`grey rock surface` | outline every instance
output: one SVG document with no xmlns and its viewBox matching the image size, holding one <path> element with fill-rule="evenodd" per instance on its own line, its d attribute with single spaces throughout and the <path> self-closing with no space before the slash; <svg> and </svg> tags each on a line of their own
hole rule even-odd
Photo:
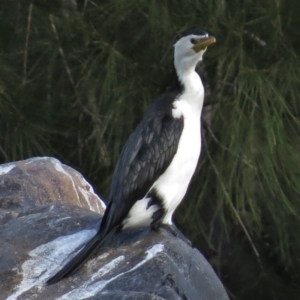
<svg viewBox="0 0 300 300">
<path fill-rule="evenodd" d="M 57 160 L 49 157 L 38 157 L 29 159 L 0 165 L 0 225 L 6 223 L 9 219 L 17 216 L 21 213 L 25 212 L 34 207 L 46 204 L 55 203 L 68 203 L 87 208 L 88 209 L 103 214 L 105 209 L 105 205 L 94 192 L 91 186 L 80 173 Z"/>
<path fill-rule="evenodd" d="M 143 299 L 147 300 L 172 299 L 210 300 L 217 299 L 229 299 L 224 288 L 211 267 L 198 250 L 194 249 L 184 241 L 163 228 L 155 232 L 147 230 L 129 231 L 113 235 L 105 244 L 79 271 L 72 276 L 52 286 L 45 286 L 44 282 L 52 275 L 95 234 L 101 220 L 101 215 L 86 208 L 91 206 L 82 207 L 76 206 L 68 200 L 56 201 L 58 193 L 67 196 L 63 183 L 57 190 L 47 194 L 42 202 L 38 194 L 30 191 L 35 185 L 30 185 L 30 181 L 36 182 L 34 178 L 22 182 L 18 170 L 15 177 L 24 194 L 31 196 L 22 198 L 22 194 L 18 188 L 16 201 L 9 188 L 14 185 L 14 176 L 10 177 L 9 185 L 5 186 L 3 177 L 12 172 L 12 168 L 8 173 L 9 165 L 0 165 L 0 208 L 5 195 L 9 195 L 9 203 L 21 203 L 19 205 L 7 207 L 3 209 L 7 214 L 12 213 L 8 218 L 3 218 L 0 227 L 0 299 L 14 300 L 51 299 L 92 299 L 115 300 Z M 42 169 L 52 168 L 53 163 L 52 159 L 44 159 Z M 69 198 L 60 195 L 60 199 Z M 51 178 L 56 176 L 50 172 Z M 47 183 L 47 175 L 43 176 Z M 60 163 L 55 159 L 55 164 Z"/>
</svg>

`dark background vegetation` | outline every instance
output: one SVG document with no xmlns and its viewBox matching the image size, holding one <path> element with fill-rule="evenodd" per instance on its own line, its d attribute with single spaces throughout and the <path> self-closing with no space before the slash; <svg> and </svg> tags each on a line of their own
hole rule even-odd
<svg viewBox="0 0 300 300">
<path fill-rule="evenodd" d="M 300 299 L 300 134 L 300 25 L 300 5 L 298 0 L 239 1 L 235 0 L 170 1 L 166 0 L 92 0 L 35 0 L 1 0 L 0 5 L 0 163 L 44 155 L 53 156 L 83 173 L 103 198 L 107 197 L 113 169 L 123 144 L 137 124 L 154 97 L 165 90 L 174 78 L 172 45 L 182 30 L 197 27 L 206 29 L 217 38 L 217 43 L 207 51 L 200 71 L 206 86 L 205 117 L 204 128 L 205 138 L 198 170 L 188 194 L 176 215 L 177 224 L 210 261 L 233 299 Z"/>
</svg>

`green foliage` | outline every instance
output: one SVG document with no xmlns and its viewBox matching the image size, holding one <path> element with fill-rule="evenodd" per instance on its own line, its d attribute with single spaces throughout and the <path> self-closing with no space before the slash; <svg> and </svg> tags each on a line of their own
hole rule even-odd
<svg viewBox="0 0 300 300">
<path fill-rule="evenodd" d="M 176 1 L 160 0 L 146 1 L 138 0 L 78 1 L 78 5 L 57 1 L 53 5 L 41 0 L 32 2 L 12 0 L 0 3 L 0 162 L 6 162 L 39 155 L 52 155 L 82 171 L 103 195 L 107 195 L 112 172 L 122 146 L 141 118 L 153 98 L 171 84 L 174 77 L 172 44 L 181 31 L 195 27 L 205 28 L 217 38 L 217 43 L 208 50 L 204 58 L 203 78 L 212 93 L 205 103 L 212 107 L 211 125 L 207 124 L 199 171 L 176 218 L 188 235 L 209 257 L 214 250 L 222 257 L 218 246 L 240 239 L 245 248 L 249 248 L 261 268 L 271 262 L 275 271 L 281 270 L 299 284 L 300 220 L 299 150 L 300 80 L 299 6 L 296 0 L 286 3 L 271 0 L 255 3 L 251 1 Z"/>
</svg>

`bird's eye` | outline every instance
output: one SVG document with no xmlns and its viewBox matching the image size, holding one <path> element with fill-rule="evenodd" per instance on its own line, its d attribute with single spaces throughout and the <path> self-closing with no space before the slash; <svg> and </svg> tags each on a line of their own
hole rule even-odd
<svg viewBox="0 0 300 300">
<path fill-rule="evenodd" d="M 190 41 L 192 44 L 196 44 L 196 39 L 192 38 L 191 37 Z"/>
</svg>

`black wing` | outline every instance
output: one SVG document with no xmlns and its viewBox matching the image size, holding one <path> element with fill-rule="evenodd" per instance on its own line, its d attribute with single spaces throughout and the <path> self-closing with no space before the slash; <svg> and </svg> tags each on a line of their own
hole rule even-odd
<svg viewBox="0 0 300 300">
<path fill-rule="evenodd" d="M 144 197 L 158 177 L 166 170 L 177 151 L 179 141 L 183 128 L 183 118 L 173 118 L 172 113 L 173 103 L 175 96 L 172 92 L 159 97 L 145 116 L 143 120 L 129 138 L 122 151 L 115 169 L 111 185 L 110 200 L 101 224 L 99 232 L 102 236 L 109 233 L 111 229 L 119 225 L 125 218 L 136 201 Z"/>
</svg>

